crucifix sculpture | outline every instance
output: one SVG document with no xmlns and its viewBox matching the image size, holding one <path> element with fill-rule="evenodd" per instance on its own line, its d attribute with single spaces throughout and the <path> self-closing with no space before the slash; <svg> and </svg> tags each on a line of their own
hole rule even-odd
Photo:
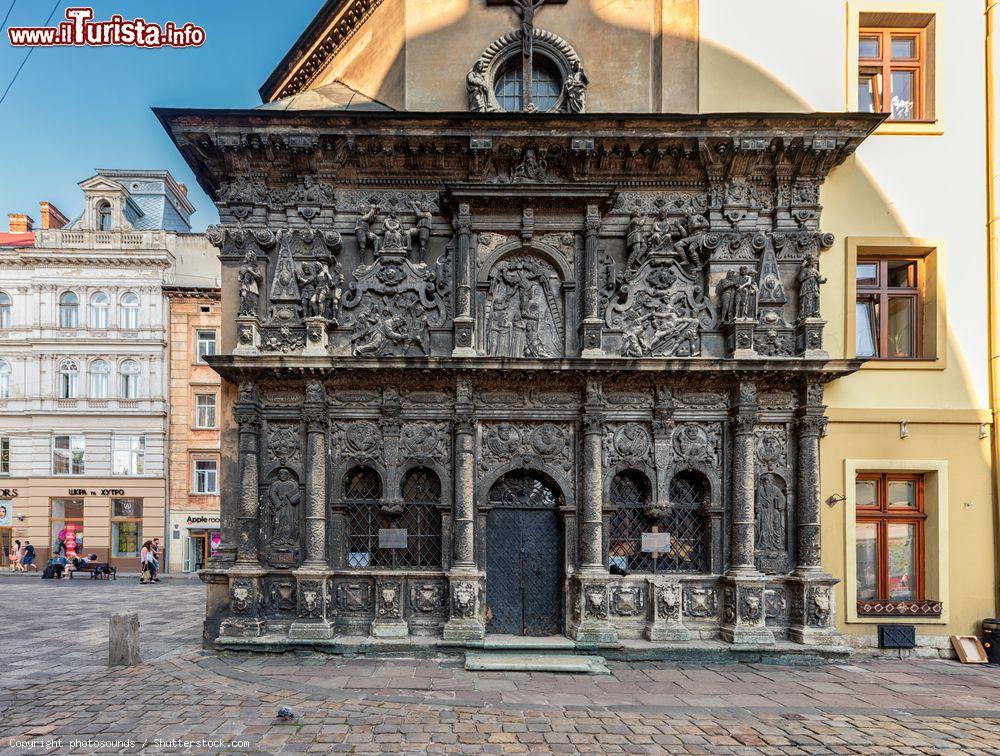
<svg viewBox="0 0 1000 756">
<path fill-rule="evenodd" d="M 533 100 L 533 83 L 532 79 L 534 15 L 536 11 L 546 0 L 512 0 L 513 4 L 517 7 L 521 16 L 522 60 L 522 106 L 524 111 L 533 113 L 536 109 Z"/>
</svg>

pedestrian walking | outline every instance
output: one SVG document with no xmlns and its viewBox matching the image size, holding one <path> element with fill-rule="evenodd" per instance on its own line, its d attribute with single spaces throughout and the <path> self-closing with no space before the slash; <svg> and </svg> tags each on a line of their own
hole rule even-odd
<svg viewBox="0 0 1000 756">
<path fill-rule="evenodd" d="M 36 572 L 38 569 L 38 565 L 34 563 L 36 555 L 34 546 L 27 540 L 25 541 L 24 550 L 21 559 L 21 563 L 24 568 L 24 571 L 28 571 L 29 567 L 34 569 Z"/>
<path fill-rule="evenodd" d="M 155 581 L 155 571 L 153 557 L 153 545 L 151 539 L 144 542 L 140 551 L 140 583 L 144 585 Z"/>
<path fill-rule="evenodd" d="M 19 540 L 15 540 L 9 551 L 10 566 L 11 572 L 17 572 L 22 570 L 22 565 L 20 564 L 21 554 L 21 543 Z"/>
<path fill-rule="evenodd" d="M 152 554 L 153 576 L 153 582 L 160 582 L 158 577 L 160 557 L 160 549 L 159 538 L 152 538 Z"/>
</svg>

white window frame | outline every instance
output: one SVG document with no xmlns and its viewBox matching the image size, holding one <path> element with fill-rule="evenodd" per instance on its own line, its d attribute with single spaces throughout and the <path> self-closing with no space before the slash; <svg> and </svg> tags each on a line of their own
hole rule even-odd
<svg viewBox="0 0 1000 756">
<path fill-rule="evenodd" d="M 58 395 L 60 399 L 77 399 L 79 396 L 79 364 L 74 360 L 68 359 L 61 362 L 59 368 L 59 393 Z"/>
<path fill-rule="evenodd" d="M 132 400 L 139 398 L 139 387 L 141 371 L 141 367 L 137 360 L 127 360 L 121 363 L 119 370 L 119 399 Z M 135 365 L 135 371 L 127 370 L 129 365 Z"/>
<path fill-rule="evenodd" d="M 86 438 L 78 433 L 73 435 L 58 435 L 53 437 L 52 448 L 52 476 L 61 476 L 84 475 L 86 467 Z M 65 458 L 68 472 L 57 472 L 56 458 Z M 58 448 L 59 439 L 67 439 L 67 448 Z M 74 459 L 74 454 L 78 450 L 80 455 L 78 460 Z"/>
<path fill-rule="evenodd" d="M 124 293 L 120 300 L 120 322 L 119 327 L 124 330 L 138 330 L 140 326 L 140 316 L 141 300 L 138 294 L 131 292 Z M 134 304 L 131 302 L 134 297 Z"/>
<path fill-rule="evenodd" d="M 88 396 L 93 399 L 108 399 L 110 392 L 110 379 L 111 371 L 109 362 L 104 359 L 97 359 L 92 361 L 88 369 Z M 98 364 L 104 365 L 104 370 L 99 372 L 95 369 Z"/>
<path fill-rule="evenodd" d="M 195 393 L 195 427 L 199 429 L 213 429 L 217 428 L 217 410 L 218 398 L 216 393 Z M 210 399 L 211 403 L 203 406 L 200 401 L 203 399 Z"/>
<path fill-rule="evenodd" d="M 0 291 L 0 328 L 5 329 L 11 328 L 12 318 L 12 298 L 4 291 Z"/>
<path fill-rule="evenodd" d="M 217 352 L 217 343 L 218 335 L 216 329 L 198 329 L 196 332 L 196 355 L 195 362 L 201 364 L 206 364 L 204 356 L 214 356 Z M 203 338 L 203 334 L 211 334 L 211 339 Z M 209 344 L 211 351 L 208 351 Z"/>
<path fill-rule="evenodd" d="M 0 359 L 0 399 L 9 399 L 11 396 L 10 380 L 11 370 L 11 365 L 6 359 Z"/>
<path fill-rule="evenodd" d="M 193 465 L 193 493 L 201 495 L 218 495 L 218 469 L 219 465 L 218 460 L 212 459 L 195 459 Z M 210 469 L 201 466 L 212 465 Z M 211 481 L 211 487 L 207 486 Z"/>
<path fill-rule="evenodd" d="M 80 297 L 73 291 L 64 291 L 59 297 L 58 303 L 59 321 L 59 327 L 63 329 L 74 329 L 79 328 L 79 323 Z M 63 301 L 69 297 L 73 297 L 74 302 Z"/>
<path fill-rule="evenodd" d="M 104 330 L 110 328 L 110 304 L 111 300 L 107 293 L 100 291 L 91 295 L 89 306 L 90 310 L 90 328 L 97 330 Z M 98 298 L 103 298 L 103 301 L 98 302 Z"/>
<path fill-rule="evenodd" d="M 115 434 L 112 440 L 112 475 L 116 477 L 136 477 L 145 475 L 145 464 L 146 442 L 145 436 L 140 434 Z M 121 460 L 125 464 L 120 464 Z"/>
</svg>

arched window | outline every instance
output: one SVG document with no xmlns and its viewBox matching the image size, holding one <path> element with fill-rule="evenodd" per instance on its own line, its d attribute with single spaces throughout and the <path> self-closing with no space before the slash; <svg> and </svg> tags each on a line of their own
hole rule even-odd
<svg viewBox="0 0 1000 756">
<path fill-rule="evenodd" d="M 72 360 L 65 360 L 60 364 L 59 375 L 59 398 L 66 399 L 75 399 L 78 395 L 78 366 L 76 362 Z"/>
<path fill-rule="evenodd" d="M 0 291 L 0 328 L 7 329 L 11 327 L 12 303 L 11 297 L 5 292 Z"/>
<path fill-rule="evenodd" d="M 644 510 L 651 502 L 651 486 L 647 476 L 637 470 L 626 470 L 616 474 L 612 480 L 609 491 L 610 504 L 617 508 L 611 516 L 608 529 L 608 550 L 609 568 L 617 568 L 627 573 L 652 571 L 652 564 L 650 555 L 641 551 L 641 534 L 648 531 L 647 517 Z"/>
<path fill-rule="evenodd" d="M 140 301 L 137 294 L 130 292 L 121 297 L 121 318 L 120 327 L 124 329 L 135 330 L 139 328 L 139 311 Z"/>
<path fill-rule="evenodd" d="M 639 471 L 629 470 L 618 473 L 613 479 L 609 491 L 611 504 L 617 508 L 610 518 L 608 537 L 609 568 L 616 567 L 628 573 L 644 573 L 653 571 L 653 560 L 656 555 L 656 572 L 699 573 L 704 572 L 705 562 L 703 503 L 707 495 L 707 486 L 698 474 L 688 471 L 680 472 L 672 481 L 669 493 L 670 506 L 662 518 L 653 517 L 649 511 L 652 500 L 652 490 L 648 478 Z M 664 532 L 670 535 L 670 549 L 658 555 L 641 551 L 641 541 L 643 532 Z"/>
<path fill-rule="evenodd" d="M 140 368 L 138 363 L 134 360 L 127 360 L 121 364 L 120 373 L 120 398 L 125 399 L 134 399 L 138 397 L 139 379 Z"/>
<path fill-rule="evenodd" d="M 62 294 L 59 299 L 59 319 L 60 327 L 65 328 L 77 328 L 79 325 L 79 298 L 75 292 L 67 291 Z"/>
<path fill-rule="evenodd" d="M 95 399 L 107 399 L 109 395 L 109 380 L 110 370 L 108 362 L 102 359 L 98 359 L 93 361 L 90 365 L 89 372 L 89 397 Z"/>
<path fill-rule="evenodd" d="M 109 326 L 109 320 L 110 300 L 107 294 L 103 292 L 96 292 L 91 296 L 90 303 L 90 326 L 94 329 L 107 329 Z"/>
<path fill-rule="evenodd" d="M 401 501 L 384 502 L 381 479 L 375 471 L 367 467 L 356 467 L 345 476 L 345 499 L 348 506 L 348 567 L 391 569 L 414 568 L 440 568 L 442 563 L 441 541 L 442 537 L 441 513 L 437 507 L 441 498 L 441 485 L 436 473 L 426 468 L 414 468 L 404 476 L 401 486 Z M 380 529 L 406 530 L 406 548 L 381 548 L 379 544 Z"/>
<path fill-rule="evenodd" d="M 517 62 L 507 67 L 497 76 L 494 86 L 494 92 L 497 102 L 505 112 L 518 112 L 524 110 L 522 87 L 523 77 L 523 68 L 519 59 Z M 534 106 L 539 111 L 544 112 L 554 109 L 561 93 L 561 82 L 549 68 L 536 59 L 532 69 L 532 97 Z"/>
<path fill-rule="evenodd" d="M 106 202 L 101 202 L 98 206 L 97 210 L 98 214 L 98 230 L 103 231 L 112 231 L 112 213 L 110 203 Z"/>
<path fill-rule="evenodd" d="M 10 374 L 11 370 L 10 365 L 6 360 L 0 360 L 0 399 L 10 399 Z"/>
<path fill-rule="evenodd" d="M 442 490 L 440 480 L 435 472 L 427 468 L 417 467 L 407 472 L 402 480 L 401 493 L 405 508 L 403 513 L 391 527 L 405 528 L 408 532 L 407 548 L 397 552 L 397 567 L 440 568 L 442 564 L 442 518 L 439 508 Z"/>
</svg>

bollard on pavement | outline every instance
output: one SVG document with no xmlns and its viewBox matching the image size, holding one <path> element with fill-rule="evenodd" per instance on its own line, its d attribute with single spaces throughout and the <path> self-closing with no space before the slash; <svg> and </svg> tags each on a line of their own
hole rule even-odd
<svg viewBox="0 0 1000 756">
<path fill-rule="evenodd" d="M 110 617 L 109 640 L 109 666 L 132 666 L 140 663 L 139 644 L 139 620 L 137 612 L 116 613 Z"/>
</svg>

